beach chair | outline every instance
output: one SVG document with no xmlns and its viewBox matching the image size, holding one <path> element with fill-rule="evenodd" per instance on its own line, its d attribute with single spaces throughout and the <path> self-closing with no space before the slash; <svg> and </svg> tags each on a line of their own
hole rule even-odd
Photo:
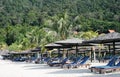
<svg viewBox="0 0 120 77">
<path fill-rule="evenodd" d="M 109 66 L 101 68 L 98 68 L 99 73 L 102 74 L 109 72 L 111 72 L 120 71 L 120 61 L 114 66 Z"/>
<path fill-rule="evenodd" d="M 47 62 L 48 65 L 53 63 L 57 63 L 62 62 L 63 58 L 57 58 L 59 57 L 55 58 L 49 58 L 49 60 Z"/>
<path fill-rule="evenodd" d="M 84 67 L 82 66 L 86 67 L 90 67 L 90 64 L 86 63 L 89 59 L 89 56 L 85 56 L 79 63 L 74 66 L 75 68 L 80 67 Z"/>
<path fill-rule="evenodd" d="M 109 68 L 110 68 L 110 67 L 115 65 L 115 61 L 116 62 L 118 58 L 116 56 L 114 57 L 109 61 L 107 65 L 101 66 L 94 66 L 88 69 L 92 70 L 91 71 L 91 72 L 95 71 L 93 72 L 99 72 L 101 75 L 101 73 L 105 73 L 105 71 L 100 69 Z M 106 71 L 110 71 L 108 70 L 106 69 Z"/>
<path fill-rule="evenodd" d="M 21 57 L 17 57 L 15 58 L 11 61 L 19 62 L 23 62 L 27 59 L 22 57 Z"/>
<path fill-rule="evenodd" d="M 44 63 L 46 63 L 50 60 L 52 59 L 49 57 L 47 57 L 43 59 Z"/>
<path fill-rule="evenodd" d="M 111 55 L 106 55 L 108 56 L 104 56 L 101 60 L 103 62 L 107 62 L 111 59 L 112 59 L 113 56 Z"/>
<path fill-rule="evenodd" d="M 68 66 L 68 70 L 70 68 L 77 68 L 81 66 L 81 67 L 85 66 L 86 67 L 90 66 L 90 64 L 86 64 L 86 63 L 89 59 L 89 56 L 86 56 L 82 58 L 82 59 L 75 63 Z"/>
<path fill-rule="evenodd" d="M 66 58 L 64 59 L 60 62 L 52 62 L 48 64 L 48 65 L 52 67 L 53 66 L 60 66 L 61 65 L 62 66 L 66 63 L 69 58 Z"/>
<path fill-rule="evenodd" d="M 79 57 L 77 57 L 73 62 L 66 64 L 65 63 L 62 67 L 61 65 L 61 68 L 68 68 L 73 65 L 78 63 L 82 58 L 81 56 Z"/>
</svg>

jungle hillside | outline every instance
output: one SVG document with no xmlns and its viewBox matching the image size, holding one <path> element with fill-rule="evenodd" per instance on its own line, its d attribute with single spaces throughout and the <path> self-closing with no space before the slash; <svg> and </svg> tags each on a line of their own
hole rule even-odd
<svg viewBox="0 0 120 77">
<path fill-rule="evenodd" d="M 97 36 L 98 34 L 103 33 L 107 33 L 108 29 L 113 29 L 118 32 L 120 32 L 120 0 L 0 0 L 0 50 L 8 49 L 9 50 L 19 51 L 31 49 L 39 46 L 43 48 L 44 51 L 44 45 L 59 40 L 67 39 L 68 38 L 75 37 L 85 39 L 87 40 Z"/>
</svg>

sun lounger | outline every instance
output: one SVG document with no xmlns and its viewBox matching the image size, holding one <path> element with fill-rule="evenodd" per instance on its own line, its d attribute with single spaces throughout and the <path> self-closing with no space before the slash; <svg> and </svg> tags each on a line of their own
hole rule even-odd
<svg viewBox="0 0 120 77">
<path fill-rule="evenodd" d="M 115 65 L 115 61 L 116 62 L 118 58 L 117 57 L 113 57 L 108 63 L 107 65 L 101 66 L 96 66 L 89 68 L 91 71 L 91 72 L 95 71 L 93 72 L 98 72 L 101 73 L 99 74 L 104 73 L 108 71 L 114 71 L 110 69 L 112 68 L 111 67 Z"/>
<path fill-rule="evenodd" d="M 91 65 L 87 63 L 85 63 L 89 60 L 89 56 L 85 56 L 79 63 L 74 66 L 75 67 L 84 67 L 82 66 L 88 67 Z"/>
<path fill-rule="evenodd" d="M 76 68 L 81 66 L 81 67 L 85 66 L 86 67 L 90 66 L 90 64 L 86 64 L 87 60 L 88 62 L 89 56 L 86 56 L 84 57 L 76 63 L 72 64 L 71 64 L 68 66 L 68 70 L 70 68 Z"/>
<path fill-rule="evenodd" d="M 97 69 L 101 75 L 102 74 L 103 74 L 107 72 L 111 72 L 120 71 L 120 61 L 114 66 L 110 66 L 102 67 Z"/>
<path fill-rule="evenodd" d="M 68 68 L 73 65 L 78 63 L 82 58 L 81 56 L 79 57 L 77 57 L 75 61 L 74 59 L 74 61 L 69 63 L 62 66 L 60 67 L 64 68 Z"/>
<path fill-rule="evenodd" d="M 47 65 L 51 66 L 58 66 L 63 65 L 67 62 L 68 58 L 66 58 L 61 61 L 63 62 L 52 62 Z"/>
<path fill-rule="evenodd" d="M 52 59 L 49 57 L 47 57 L 43 59 L 44 63 L 46 63 L 50 60 Z"/>
<path fill-rule="evenodd" d="M 107 62 L 111 59 L 112 59 L 113 56 L 112 55 L 108 55 L 104 57 L 100 60 L 103 62 Z"/>
</svg>

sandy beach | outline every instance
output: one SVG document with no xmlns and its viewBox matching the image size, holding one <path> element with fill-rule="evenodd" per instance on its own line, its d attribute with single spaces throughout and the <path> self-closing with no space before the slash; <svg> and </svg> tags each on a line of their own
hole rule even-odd
<svg viewBox="0 0 120 77">
<path fill-rule="evenodd" d="M 63 69 L 59 67 L 50 67 L 46 64 L 37 64 L 22 62 L 14 62 L 6 60 L 0 60 L 0 77 L 120 77 L 120 72 L 116 72 L 104 74 L 100 74 L 89 72 L 91 71 L 87 68 L 83 68 L 71 69 Z M 94 65 L 101 65 L 98 63 L 92 63 L 92 67 Z M 103 65 L 104 65 L 104 63 L 100 64 Z"/>
</svg>

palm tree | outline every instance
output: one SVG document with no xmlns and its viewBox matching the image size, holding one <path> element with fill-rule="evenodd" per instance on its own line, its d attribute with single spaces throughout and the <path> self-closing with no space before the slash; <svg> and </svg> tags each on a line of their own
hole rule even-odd
<svg viewBox="0 0 120 77">
<path fill-rule="evenodd" d="M 85 32 L 80 32 L 79 35 L 80 37 L 86 40 L 88 40 L 97 36 L 98 36 L 98 33 L 93 31 L 89 31 Z"/>
<path fill-rule="evenodd" d="M 47 21 L 49 21 L 49 23 L 47 22 L 44 23 L 48 26 L 45 27 L 47 27 L 49 31 L 55 31 L 56 32 L 58 36 L 56 37 L 59 37 L 60 40 L 68 39 L 66 38 L 69 36 L 70 32 L 72 29 L 72 25 L 70 25 L 68 13 L 67 15 L 67 11 L 66 13 L 59 15 L 51 17 L 51 19 Z M 49 24 L 46 24 L 47 23 Z"/>
<path fill-rule="evenodd" d="M 68 14 L 67 15 L 67 11 L 66 13 L 60 15 L 54 16 L 48 20 L 46 20 L 45 24 L 47 28 L 48 34 L 46 36 L 46 40 L 48 38 L 50 40 L 52 41 L 49 41 L 49 43 L 52 42 L 59 40 L 63 40 L 68 38 L 70 35 L 72 30 L 72 26 L 74 25 L 71 25 Z M 65 55 L 64 51 L 63 54 Z"/>
</svg>

